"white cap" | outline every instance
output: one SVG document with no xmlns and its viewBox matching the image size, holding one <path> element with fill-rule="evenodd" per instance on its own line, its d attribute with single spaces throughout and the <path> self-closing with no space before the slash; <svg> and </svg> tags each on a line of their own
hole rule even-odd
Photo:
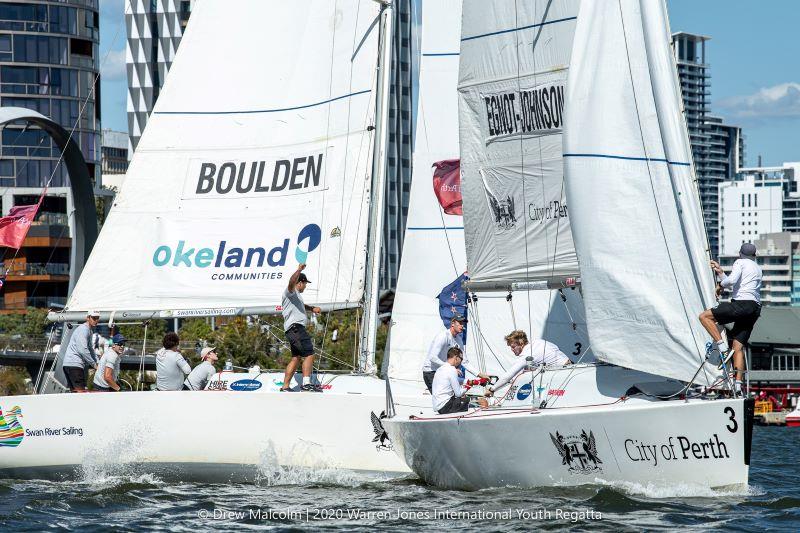
<svg viewBox="0 0 800 533">
<path fill-rule="evenodd" d="M 91 311 L 88 311 L 86 316 L 89 317 L 100 317 L 100 312 L 93 310 L 89 310 Z"/>
</svg>

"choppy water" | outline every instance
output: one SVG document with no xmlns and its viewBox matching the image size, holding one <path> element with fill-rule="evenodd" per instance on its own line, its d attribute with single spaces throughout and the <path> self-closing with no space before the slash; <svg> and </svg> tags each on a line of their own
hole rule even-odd
<svg viewBox="0 0 800 533">
<path fill-rule="evenodd" d="M 510 488 L 471 492 L 449 491 L 427 487 L 412 476 L 401 479 L 382 479 L 332 470 L 296 471 L 278 469 L 265 471 L 257 485 L 230 485 L 164 482 L 152 476 L 118 472 L 112 475 L 102 468 L 88 467 L 81 482 L 0 481 L 0 531 L 37 531 L 49 529 L 121 531 L 150 530 L 193 531 L 212 528 L 219 530 L 324 528 L 345 530 L 389 528 L 407 531 L 477 528 L 487 531 L 512 531 L 578 529 L 629 531 L 659 529 L 769 531 L 800 531 L 800 466 L 797 459 L 800 428 L 756 428 L 754 435 L 750 488 L 734 492 L 716 491 L 687 486 L 655 487 L 636 485 L 522 490 Z M 442 513 L 473 513 L 456 519 Z"/>
</svg>

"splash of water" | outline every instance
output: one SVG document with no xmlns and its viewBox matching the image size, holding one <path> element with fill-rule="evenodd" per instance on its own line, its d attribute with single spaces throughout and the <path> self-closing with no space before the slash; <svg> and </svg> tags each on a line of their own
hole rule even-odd
<svg viewBox="0 0 800 533">
<path fill-rule="evenodd" d="M 634 496 L 643 496 L 654 499 L 681 498 L 724 498 L 758 496 L 764 494 L 764 490 L 757 486 L 749 485 L 735 485 L 726 487 L 714 488 L 698 484 L 688 483 L 660 483 L 648 482 L 644 484 L 636 482 L 624 481 L 609 482 L 601 479 L 595 479 L 598 484 L 620 490 L 627 494 Z"/>
</svg>

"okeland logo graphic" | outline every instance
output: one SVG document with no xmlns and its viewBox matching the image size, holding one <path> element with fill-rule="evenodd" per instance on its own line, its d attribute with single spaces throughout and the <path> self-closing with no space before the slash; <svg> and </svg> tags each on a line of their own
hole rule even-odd
<svg viewBox="0 0 800 533">
<path fill-rule="evenodd" d="M 200 268 L 229 269 L 271 267 L 285 266 L 290 245 L 290 239 L 286 238 L 278 245 L 244 247 L 235 245 L 227 240 L 221 240 L 214 248 L 208 247 L 199 248 L 184 240 L 179 240 L 173 244 L 159 245 L 152 254 L 152 262 L 154 266 L 164 268 Z M 301 229 L 296 239 L 295 259 L 299 262 L 305 262 L 309 254 L 320 246 L 321 240 L 321 228 L 315 224 L 309 224 Z M 252 277 L 265 273 L 236 274 L 235 276 L 216 273 L 211 279 L 257 279 Z"/>
<path fill-rule="evenodd" d="M 23 416 L 20 406 L 14 406 L 4 414 L 0 406 L 0 447 L 16 447 L 22 442 L 24 435 L 24 429 L 17 419 Z"/>
<path fill-rule="evenodd" d="M 599 466 L 602 462 L 597 453 L 595 438 L 592 431 L 588 433 L 583 429 L 579 436 L 571 435 L 565 436 L 556 431 L 555 437 L 551 432 L 550 436 L 551 440 L 561 456 L 563 465 L 567 465 L 570 472 L 574 474 L 590 474 L 597 471 L 602 471 L 602 467 Z"/>
</svg>

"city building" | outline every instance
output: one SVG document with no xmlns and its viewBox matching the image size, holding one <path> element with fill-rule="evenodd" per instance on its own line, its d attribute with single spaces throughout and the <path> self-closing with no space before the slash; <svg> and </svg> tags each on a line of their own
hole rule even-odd
<svg viewBox="0 0 800 533">
<path fill-rule="evenodd" d="M 126 10 L 127 44 L 126 59 L 128 83 L 128 110 L 129 155 L 132 155 L 142 134 L 178 48 L 184 30 L 188 22 L 193 1 L 183 0 L 151 0 L 130 3 L 130 9 Z"/>
<path fill-rule="evenodd" d="M 101 156 L 102 180 L 103 187 L 111 189 L 119 190 L 124 179 L 129 163 L 129 142 L 127 133 L 114 131 L 109 129 L 102 129 Z"/>
<path fill-rule="evenodd" d="M 381 290 L 392 289 L 396 286 L 408 211 L 412 166 L 414 119 L 413 82 L 416 67 L 415 56 L 419 51 L 415 49 L 412 38 L 415 2 L 408 0 L 397 0 L 395 4 L 394 45 L 392 67 L 392 92 L 390 97 L 388 163 L 381 258 Z M 166 0 L 131 3 L 131 11 L 125 15 L 128 32 L 127 48 L 129 157 L 133 155 L 176 53 L 184 30 L 189 20 L 194 1 Z"/>
<path fill-rule="evenodd" d="M 744 166 L 744 141 L 740 127 L 725 125 L 720 117 L 710 115 L 710 78 L 709 65 L 706 59 L 706 43 L 710 37 L 682 32 L 673 34 L 673 46 L 678 68 L 684 107 L 684 112 L 687 123 L 703 213 L 709 241 L 711 255 L 716 257 L 720 251 L 719 224 L 719 184 L 734 177 L 739 167 Z"/>
<path fill-rule="evenodd" d="M 100 186 L 100 109 L 98 76 L 99 16 L 97 0 L 71 0 L 67 2 L 28 1 L 24 2 L 0 2 L 0 106 L 29 108 L 48 117 L 70 132 L 82 151 L 91 178 Z M 21 250 L 1 249 L 4 270 L 7 274 L 0 301 L 0 312 L 20 311 L 29 306 L 57 306 L 65 304 L 69 283 L 70 249 L 73 237 L 70 216 L 74 209 L 66 166 L 60 162 L 61 152 L 45 132 L 32 125 L 8 124 L 0 136 L 0 185 L 2 189 L 0 210 L 4 216 L 13 206 L 35 203 L 48 183 L 47 193 Z"/>
<path fill-rule="evenodd" d="M 719 234 L 720 238 L 719 251 L 720 256 L 735 256 L 743 242 L 753 243 L 760 234 L 779 232 L 783 231 L 783 203 L 784 193 L 780 182 L 772 181 L 766 182 L 751 174 L 739 180 L 722 182 L 719 186 L 720 209 L 719 218 Z"/>
</svg>

